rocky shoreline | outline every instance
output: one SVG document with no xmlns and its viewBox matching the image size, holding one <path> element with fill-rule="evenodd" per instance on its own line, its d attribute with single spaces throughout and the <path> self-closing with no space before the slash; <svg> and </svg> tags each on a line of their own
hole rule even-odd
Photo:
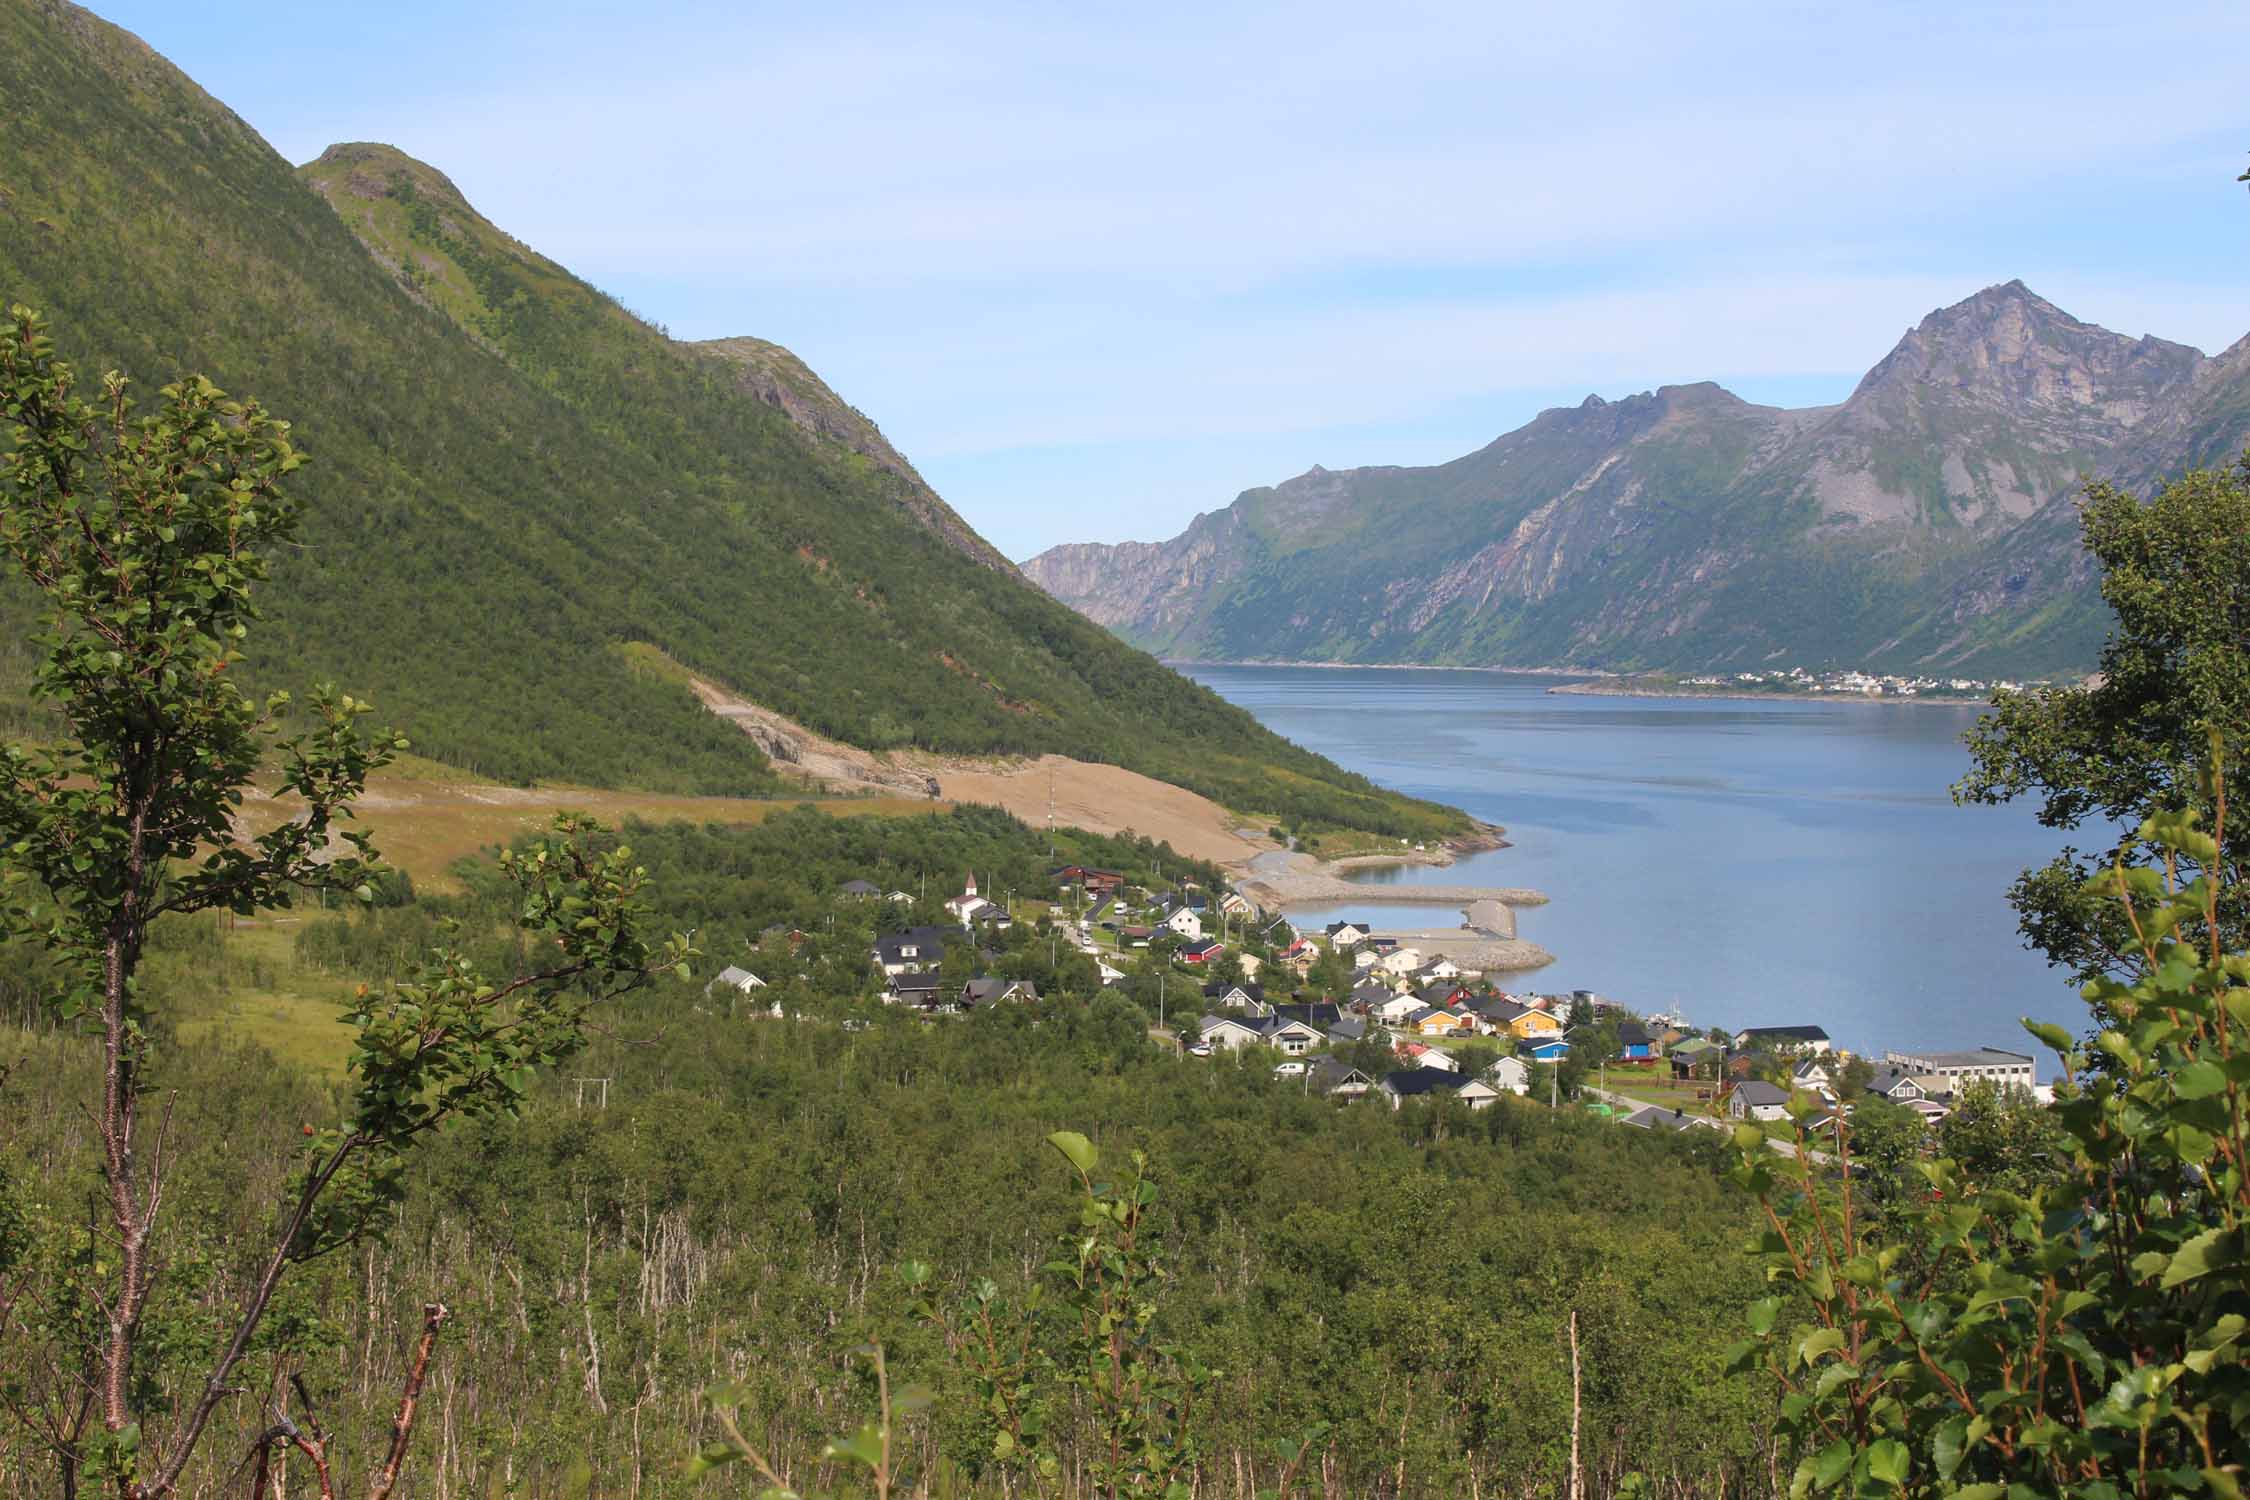
<svg viewBox="0 0 2250 1500">
<path fill-rule="evenodd" d="M 1423 850 L 1407 856 L 1365 855 L 1328 862 L 1300 852 L 1274 851 L 1256 857 L 1236 888 L 1260 906 L 1282 910 L 1363 902 L 1390 905 L 1412 904 L 1459 908 L 1468 920 L 1461 928 L 1396 934 L 1432 956 L 1446 956 L 1467 967 L 1488 971 L 1532 969 L 1553 962 L 1553 954 L 1515 935 L 1514 910 L 1547 903 L 1546 894 L 1527 888 L 1421 884 L 1376 887 L 1342 878 L 1341 869 L 1403 863 L 1450 864 L 1453 855 Z M 1483 848 L 1504 846 L 1503 842 L 1476 845 Z"/>
</svg>

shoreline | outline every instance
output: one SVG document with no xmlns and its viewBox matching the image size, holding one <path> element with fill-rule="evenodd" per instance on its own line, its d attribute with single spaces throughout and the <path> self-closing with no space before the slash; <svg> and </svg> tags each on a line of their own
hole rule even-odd
<svg viewBox="0 0 2250 1500">
<path fill-rule="evenodd" d="M 1607 678 L 1602 680 L 1553 685 L 1545 690 L 1554 695 L 1622 697 L 1647 699 L 1860 704 L 1876 706 L 1929 707 L 1983 709 L 1991 706 L 1989 699 L 1962 697 L 1943 697 L 1860 694 L 1848 693 L 1770 692 L 1724 689 L 1695 690 L 1657 685 L 1635 685 L 1631 679 Z"/>
<path fill-rule="evenodd" d="M 1620 675 L 1599 669 L 1565 666 L 1518 667 L 1512 666 L 1341 661 L 1337 660 L 1240 659 L 1230 660 L 1160 657 L 1160 663 L 1170 667 L 1255 668 L 1295 668 L 1329 670 L 1436 671 L 1543 677 L 1605 678 Z"/>
</svg>

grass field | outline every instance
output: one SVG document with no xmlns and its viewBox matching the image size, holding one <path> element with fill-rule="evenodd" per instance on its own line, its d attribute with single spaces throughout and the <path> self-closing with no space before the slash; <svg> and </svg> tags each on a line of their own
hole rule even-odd
<svg viewBox="0 0 2250 1500">
<path fill-rule="evenodd" d="M 614 826 L 628 819 L 755 824 L 785 808 L 809 805 L 840 815 L 935 813 L 950 804 L 908 797 L 765 799 L 681 796 L 564 786 L 514 787 L 469 778 L 449 768 L 409 757 L 370 780 L 353 826 L 372 834 L 384 859 L 406 871 L 420 888 L 444 889 L 454 884 L 450 871 L 455 861 L 546 827 L 558 811 L 581 811 Z M 255 830 L 281 820 L 295 810 L 289 803 L 271 800 L 249 804 L 244 819 Z"/>
<path fill-rule="evenodd" d="M 946 805 L 919 798 L 744 799 L 676 796 L 570 787 L 518 788 L 485 781 L 410 755 L 371 780 L 353 827 L 373 834 L 379 854 L 412 877 L 418 890 L 441 891 L 458 885 L 451 868 L 461 859 L 546 827 L 557 811 L 579 810 L 614 826 L 629 818 L 746 824 L 762 821 L 782 809 L 810 804 L 839 815 L 930 813 Z M 241 919 L 212 917 L 217 954 L 169 960 L 190 1016 L 178 1025 L 183 1041 L 224 1033 L 326 1074 L 340 1074 L 350 1046 L 350 1033 L 337 1019 L 354 983 L 299 963 L 294 940 L 312 911 L 284 911 Z M 242 815 L 246 831 L 257 833 L 293 814 L 290 802 L 249 800 Z"/>
</svg>

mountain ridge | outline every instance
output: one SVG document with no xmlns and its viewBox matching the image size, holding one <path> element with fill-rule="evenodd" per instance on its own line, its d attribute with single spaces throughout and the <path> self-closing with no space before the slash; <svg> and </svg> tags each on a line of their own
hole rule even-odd
<svg viewBox="0 0 2250 1500">
<path fill-rule="evenodd" d="M 2102 626 L 2088 571 L 2076 565 L 2074 498 L 2087 475 L 2145 482 L 2235 453 L 2250 439 L 2250 338 L 2215 357 L 2156 336 L 2127 337 L 2077 319 L 2016 280 L 1985 288 L 1918 321 L 1838 404 L 1794 409 L 1755 405 L 1710 381 L 1549 408 L 1474 452 L 1439 465 L 1310 471 L 1201 515 L 1167 542 L 1055 547 L 1022 563 L 1026 576 L 1125 639 L 1174 657 L 1616 669 L 1735 667 L 1776 662 L 2064 671 L 2090 662 Z"/>
<path fill-rule="evenodd" d="M 492 779 L 709 794 L 783 790 L 755 743 L 709 712 L 676 675 L 641 670 L 637 643 L 817 733 L 866 749 L 1073 757 L 1122 765 L 1275 819 L 1430 836 L 1465 828 L 1461 814 L 1393 795 L 1267 732 L 1248 714 L 1120 644 L 1028 585 L 970 529 L 808 369 L 794 381 L 797 411 L 747 388 L 741 353 L 683 345 L 478 214 L 444 173 L 384 145 L 350 142 L 297 170 L 238 117 L 128 33 L 59 0 L 0 5 L 0 53 L 11 58 L 10 106 L 0 120 L 0 298 L 37 307 L 80 370 L 121 369 L 146 391 L 192 369 L 288 418 L 310 463 L 296 483 L 307 504 L 304 545 L 276 560 L 250 674 L 263 685 L 332 679 L 373 703 L 431 759 Z M 39 722 L 21 697 L 29 662 L 19 649 L 0 678 L 0 715 L 21 729 Z M 35 603 L 15 583 L 0 586 L 0 618 L 27 640 Z"/>
</svg>

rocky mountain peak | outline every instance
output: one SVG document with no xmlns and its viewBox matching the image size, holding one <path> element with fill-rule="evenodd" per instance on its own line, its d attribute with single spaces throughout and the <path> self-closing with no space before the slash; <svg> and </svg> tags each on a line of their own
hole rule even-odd
<svg viewBox="0 0 2250 1500">
<path fill-rule="evenodd" d="M 2081 414 L 2112 425 L 2131 426 L 2157 401 L 2191 379 L 2204 356 L 2188 346 L 2149 337 L 2134 339 L 2075 318 L 2013 279 L 1929 314 L 1861 381 L 1845 410 L 1935 401 L 2054 415 Z"/>
</svg>

